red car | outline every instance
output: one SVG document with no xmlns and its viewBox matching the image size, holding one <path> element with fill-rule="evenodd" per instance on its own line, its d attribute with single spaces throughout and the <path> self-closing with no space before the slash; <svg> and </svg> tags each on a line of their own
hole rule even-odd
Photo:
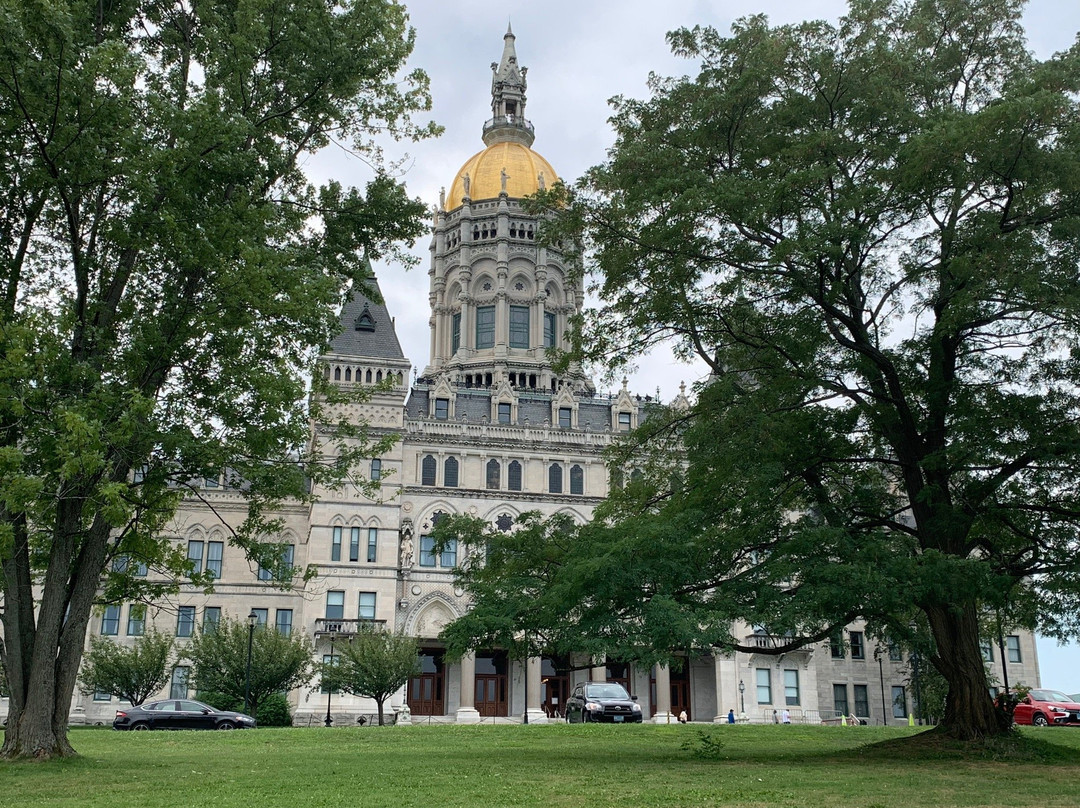
<svg viewBox="0 0 1080 808">
<path fill-rule="evenodd" d="M 1042 689 L 1034 689 L 1017 704 L 1014 713 L 1015 724 L 1040 726 L 1057 725 L 1080 725 L 1080 705 L 1070 697 L 1058 691 Z"/>
</svg>

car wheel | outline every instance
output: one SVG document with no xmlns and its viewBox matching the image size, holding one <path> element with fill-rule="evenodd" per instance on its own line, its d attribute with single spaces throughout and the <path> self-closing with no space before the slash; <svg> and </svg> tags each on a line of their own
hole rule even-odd
<svg viewBox="0 0 1080 808">
<path fill-rule="evenodd" d="M 150 729 L 149 725 L 144 722 L 137 722 L 130 727 L 131 730 L 138 731 L 145 731 Z"/>
<path fill-rule="evenodd" d="M 1032 725 L 1037 726 L 1043 727 L 1048 726 L 1049 723 L 1045 715 L 1039 713 L 1035 713 L 1032 718 Z"/>
<path fill-rule="evenodd" d="M 235 729 L 235 725 L 229 721 L 223 721 L 217 725 L 216 729 L 221 730 L 231 730 Z"/>
</svg>

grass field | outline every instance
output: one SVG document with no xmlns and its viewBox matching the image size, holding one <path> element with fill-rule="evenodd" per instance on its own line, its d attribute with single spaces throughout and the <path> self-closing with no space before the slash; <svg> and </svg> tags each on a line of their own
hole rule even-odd
<svg viewBox="0 0 1080 808">
<path fill-rule="evenodd" d="M 1080 729 L 1055 728 L 1024 730 L 1021 760 L 997 761 L 993 752 L 973 756 L 946 749 L 916 752 L 889 743 L 913 734 L 914 729 L 777 726 L 640 725 L 452 726 L 422 727 L 275 729 L 237 732 L 122 733 L 104 729 L 72 731 L 72 741 L 81 758 L 49 763 L 0 763 L 0 806 L 186 808 L 190 806 L 317 808 L 441 806 L 857 806 L 1080 806 Z"/>
</svg>

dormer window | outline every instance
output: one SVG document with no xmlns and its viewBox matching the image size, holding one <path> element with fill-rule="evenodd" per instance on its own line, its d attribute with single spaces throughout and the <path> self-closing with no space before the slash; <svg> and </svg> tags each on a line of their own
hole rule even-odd
<svg viewBox="0 0 1080 808">
<path fill-rule="evenodd" d="M 361 331 L 374 332 L 376 324 L 370 312 L 366 302 L 361 313 L 357 318 L 355 322 L 355 331 Z"/>
</svg>

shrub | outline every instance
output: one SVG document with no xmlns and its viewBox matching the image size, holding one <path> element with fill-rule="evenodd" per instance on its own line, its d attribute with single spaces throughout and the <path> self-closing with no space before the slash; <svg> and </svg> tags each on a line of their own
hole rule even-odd
<svg viewBox="0 0 1080 808">
<path fill-rule="evenodd" d="M 292 726 L 292 717 L 287 697 L 281 693 L 269 694 L 259 705 L 256 718 L 259 726 L 264 727 L 285 727 Z"/>
</svg>

